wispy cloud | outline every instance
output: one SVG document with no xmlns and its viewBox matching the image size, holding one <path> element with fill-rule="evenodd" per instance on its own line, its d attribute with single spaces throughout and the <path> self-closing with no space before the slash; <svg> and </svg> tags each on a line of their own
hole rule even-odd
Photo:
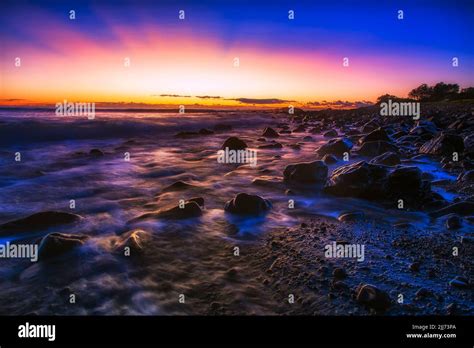
<svg viewBox="0 0 474 348">
<path fill-rule="evenodd" d="M 251 98 L 236 98 L 232 99 L 225 99 L 239 102 L 245 104 L 281 104 L 291 102 L 296 102 L 293 100 L 286 100 L 275 98 L 267 98 L 263 99 Z"/>
<path fill-rule="evenodd" d="M 344 101 L 340 100 L 334 101 L 327 101 L 325 100 L 320 102 L 316 101 L 306 103 L 307 106 L 312 107 L 338 108 L 356 108 L 365 107 L 373 105 L 373 103 L 369 101 L 364 100 L 360 101 Z"/>
</svg>

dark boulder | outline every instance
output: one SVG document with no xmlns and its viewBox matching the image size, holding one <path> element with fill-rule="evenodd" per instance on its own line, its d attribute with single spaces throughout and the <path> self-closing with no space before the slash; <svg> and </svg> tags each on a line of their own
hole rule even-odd
<svg viewBox="0 0 474 348">
<path fill-rule="evenodd" d="M 333 130 L 328 130 L 330 131 L 326 131 L 323 135 L 325 137 L 334 137 L 338 136 L 338 135 L 337 131 Z"/>
<path fill-rule="evenodd" d="M 340 196 L 348 196 L 366 198 L 384 198 L 386 191 L 385 185 L 388 171 L 387 167 L 371 164 L 364 161 L 361 161 L 349 164 L 338 168 L 333 171 L 324 190 L 328 193 Z"/>
<path fill-rule="evenodd" d="M 388 309 L 391 305 L 391 300 L 389 295 L 385 291 L 381 290 L 375 286 L 368 284 L 364 284 L 366 285 L 361 285 L 357 288 L 356 292 L 357 292 L 356 298 L 357 302 L 362 304 L 377 311 L 384 311 Z"/>
<path fill-rule="evenodd" d="M 237 137 L 229 137 L 224 143 L 222 146 L 222 149 L 226 149 L 227 148 L 230 150 L 242 150 L 247 148 L 247 144 L 242 140 Z"/>
<path fill-rule="evenodd" d="M 326 181 L 328 173 L 328 168 L 326 164 L 322 161 L 315 161 L 311 162 L 305 162 L 294 164 L 287 165 L 284 171 L 284 179 L 286 182 L 298 184 L 304 184 L 323 183 Z"/>
<path fill-rule="evenodd" d="M 386 152 L 374 158 L 369 162 L 373 164 L 378 164 L 390 166 L 395 166 L 400 164 L 401 163 L 400 158 L 395 152 Z"/>
<path fill-rule="evenodd" d="M 327 143 L 322 145 L 317 151 L 318 154 L 322 156 L 323 155 L 330 154 L 338 156 L 342 156 L 344 152 L 348 152 L 352 149 L 353 145 L 351 141 L 349 139 L 345 138 L 339 138 L 337 139 L 332 139 L 327 142 Z"/>
<path fill-rule="evenodd" d="M 50 233 L 43 238 L 40 243 L 38 251 L 39 260 L 43 260 L 59 256 L 76 248 L 82 246 L 88 237 L 84 235 L 76 235 L 57 233 Z"/>
<path fill-rule="evenodd" d="M 192 185 L 182 181 L 177 181 L 172 184 L 164 188 L 163 188 L 162 192 L 170 192 L 183 190 L 195 187 L 195 186 Z"/>
<path fill-rule="evenodd" d="M 388 142 L 384 141 L 367 141 L 369 142 L 364 142 L 358 151 L 360 155 L 371 157 L 377 156 L 382 154 L 386 152 L 398 152 L 398 151 L 397 147 Z"/>
<path fill-rule="evenodd" d="M 259 196 L 255 195 L 251 195 L 244 193 L 238 193 L 232 200 L 228 201 L 225 205 L 225 211 L 235 214 L 244 215 L 257 215 L 262 214 L 268 211 L 271 207 L 271 203 L 267 200 Z"/>
<path fill-rule="evenodd" d="M 327 165 L 333 164 L 338 162 L 337 158 L 334 155 L 328 154 L 326 154 L 322 159 L 323 162 Z"/>
<path fill-rule="evenodd" d="M 453 152 L 462 153 L 464 150 L 464 142 L 462 137 L 454 134 L 441 133 L 441 134 L 434 138 L 428 141 L 421 146 L 419 152 L 423 154 L 426 154 L 442 156 L 452 156 Z"/>
<path fill-rule="evenodd" d="M 399 194 L 403 196 L 408 193 L 410 195 L 416 195 L 423 187 L 422 173 L 420 169 L 416 167 L 399 167 L 389 174 L 388 179 L 388 183 L 387 188 L 389 192 L 395 194 Z"/>
<path fill-rule="evenodd" d="M 273 128 L 269 127 L 268 127 L 263 131 L 262 136 L 267 137 L 279 137 L 279 135 Z"/>
<path fill-rule="evenodd" d="M 44 229 L 60 225 L 73 223 L 78 221 L 82 219 L 82 217 L 76 214 L 64 212 L 56 211 L 45 211 L 43 212 L 39 212 L 26 217 L 11 221 L 0 225 L 0 234 L 4 233 L 42 229 Z"/>
<path fill-rule="evenodd" d="M 359 139 L 359 143 L 362 144 L 366 142 L 375 141 L 387 141 L 387 142 L 391 141 L 391 140 L 385 129 L 381 128 L 377 128 L 379 129 L 374 130 L 366 135 Z"/>
</svg>

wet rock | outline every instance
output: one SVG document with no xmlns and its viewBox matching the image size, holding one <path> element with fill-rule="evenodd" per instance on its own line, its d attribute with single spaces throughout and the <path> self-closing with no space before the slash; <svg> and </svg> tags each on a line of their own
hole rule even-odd
<svg viewBox="0 0 474 348">
<path fill-rule="evenodd" d="M 400 158 L 395 152 L 386 152 L 374 158 L 369 162 L 373 164 L 378 164 L 390 166 L 395 166 L 400 164 L 401 163 Z"/>
<path fill-rule="evenodd" d="M 132 223 L 140 221 L 151 218 L 175 219 L 185 219 L 198 217 L 202 215 L 202 210 L 199 204 L 195 201 L 188 201 L 190 200 L 184 202 L 181 206 L 179 205 L 172 207 L 163 208 L 155 212 L 147 213 L 139 216 L 129 221 L 129 223 Z"/>
<path fill-rule="evenodd" d="M 397 147 L 388 142 L 384 141 L 367 141 L 369 142 L 364 142 L 358 151 L 360 155 L 371 157 L 377 156 L 382 154 L 386 152 L 398 152 L 398 151 Z"/>
<path fill-rule="evenodd" d="M 430 297 L 434 296 L 433 295 L 433 293 L 429 290 L 425 288 L 420 288 L 415 294 L 416 298 L 420 299 Z"/>
<path fill-rule="evenodd" d="M 124 248 L 128 247 L 130 251 L 130 255 L 139 254 L 143 251 L 143 247 L 144 239 L 147 234 L 144 230 L 136 229 L 125 234 L 122 241 L 116 248 L 116 252 L 123 254 L 126 249 Z"/>
<path fill-rule="evenodd" d="M 286 182 L 298 184 L 325 183 L 328 173 L 328 168 L 323 161 L 315 161 L 311 162 L 305 162 L 294 164 L 287 165 L 284 171 L 284 179 Z"/>
<path fill-rule="evenodd" d="M 337 131 L 333 130 L 330 130 L 326 132 L 322 135 L 325 137 L 334 137 L 338 136 L 338 135 Z"/>
<path fill-rule="evenodd" d="M 278 142 L 274 142 L 272 143 L 258 146 L 259 149 L 279 149 L 283 148 L 282 144 Z"/>
<path fill-rule="evenodd" d="M 377 129 L 372 131 L 368 134 L 359 139 L 359 143 L 362 144 L 366 142 L 375 141 L 383 141 L 390 142 L 391 140 L 384 128 L 379 128 Z"/>
<path fill-rule="evenodd" d="M 91 149 L 89 153 L 92 156 L 99 157 L 104 156 L 103 150 L 102 152 L 100 149 L 94 148 L 95 149 Z"/>
<path fill-rule="evenodd" d="M 293 130 L 293 132 L 297 133 L 300 132 L 305 132 L 306 128 L 307 127 L 303 125 L 299 125 L 298 127 Z"/>
<path fill-rule="evenodd" d="M 195 187 L 195 186 L 192 185 L 182 181 L 177 181 L 172 184 L 164 188 L 163 188 L 162 192 L 170 192 L 183 190 Z"/>
<path fill-rule="evenodd" d="M 411 134 L 418 135 L 427 135 L 431 136 L 435 135 L 438 131 L 436 126 L 433 122 L 427 121 L 418 121 L 415 126 L 411 129 L 409 133 Z"/>
<path fill-rule="evenodd" d="M 273 128 L 269 127 L 268 127 L 263 131 L 262 136 L 267 137 L 279 137 L 279 135 Z"/>
<path fill-rule="evenodd" d="M 446 228 L 450 230 L 454 229 L 458 229 L 462 227 L 462 220 L 459 216 L 455 214 L 451 214 L 446 221 Z"/>
<path fill-rule="evenodd" d="M 40 243 L 38 250 L 38 255 L 40 260 L 44 260 L 56 257 L 61 255 L 83 245 L 88 238 L 87 236 L 83 235 L 76 235 L 57 233 L 50 233 L 43 238 Z"/>
<path fill-rule="evenodd" d="M 414 262 L 409 265 L 409 267 L 410 271 L 415 272 L 419 272 L 421 265 L 419 262 Z"/>
<path fill-rule="evenodd" d="M 229 148 L 229 150 L 242 150 L 247 148 L 247 144 L 242 140 L 237 137 L 229 137 L 224 143 L 222 146 L 222 149 Z"/>
<path fill-rule="evenodd" d="M 178 138 L 187 138 L 197 136 L 199 135 L 199 133 L 191 131 L 183 131 L 176 133 L 174 136 Z"/>
<path fill-rule="evenodd" d="M 465 183 L 474 183 L 474 170 L 470 170 L 459 174 L 459 175 L 457 179 L 458 182 Z"/>
<path fill-rule="evenodd" d="M 313 138 L 310 136 L 305 136 L 303 139 L 303 141 L 313 141 Z"/>
<path fill-rule="evenodd" d="M 384 311 L 388 309 L 391 305 L 391 300 L 388 294 L 384 291 L 377 288 L 375 285 L 366 284 L 358 287 L 356 291 L 357 295 L 356 296 L 356 301 L 367 306 L 367 307 L 372 308 L 378 311 Z"/>
<path fill-rule="evenodd" d="M 474 154 L 474 134 L 468 134 L 464 139 L 465 153 L 468 154 Z"/>
<path fill-rule="evenodd" d="M 385 184 L 388 171 L 387 167 L 371 164 L 364 161 L 361 161 L 349 164 L 338 168 L 333 171 L 324 190 L 328 193 L 339 196 L 346 196 L 366 198 L 384 198 L 386 191 Z"/>
<path fill-rule="evenodd" d="M 446 207 L 440 209 L 433 212 L 429 213 L 431 217 L 439 217 L 447 215 L 453 213 L 463 216 L 470 215 L 474 214 L 474 204 L 473 202 L 463 201 L 465 202 L 460 202 L 452 204 Z"/>
<path fill-rule="evenodd" d="M 333 277 L 337 279 L 342 279 L 348 276 L 345 270 L 341 268 L 335 268 L 333 272 Z"/>
<path fill-rule="evenodd" d="M 357 212 L 349 212 L 341 214 L 338 218 L 339 221 L 344 222 L 352 222 L 359 221 L 363 219 L 364 219 L 365 215 L 364 213 L 360 211 L 355 211 Z"/>
<path fill-rule="evenodd" d="M 461 276 L 457 276 L 449 282 L 449 285 L 452 287 L 463 289 L 465 288 L 469 288 L 469 281 L 465 278 Z"/>
<path fill-rule="evenodd" d="M 196 202 L 200 207 L 204 207 L 204 198 L 200 197 L 194 197 L 189 199 L 186 201 L 191 202 Z"/>
<path fill-rule="evenodd" d="M 420 169 L 416 167 L 397 167 L 393 172 L 389 174 L 388 179 L 388 191 L 392 193 L 401 197 L 412 196 L 418 197 L 420 192 L 423 190 L 422 173 Z"/>
<path fill-rule="evenodd" d="M 323 162 L 327 165 L 333 164 L 338 162 L 337 158 L 334 155 L 328 154 L 326 154 L 322 159 Z"/>
<path fill-rule="evenodd" d="M 225 211 L 235 214 L 244 215 L 257 215 L 262 214 L 268 211 L 271 207 L 271 203 L 267 200 L 259 196 L 255 195 L 251 195 L 244 193 L 238 193 L 232 200 L 228 201 L 225 205 Z"/>
<path fill-rule="evenodd" d="M 361 132 L 364 133 L 368 133 L 378 128 L 379 127 L 377 123 L 375 121 L 371 120 L 364 124 L 361 128 Z"/>
<path fill-rule="evenodd" d="M 260 186 L 263 186 L 276 188 L 281 186 L 282 182 L 281 178 L 269 176 L 262 176 L 260 177 L 255 178 L 252 180 L 252 184 Z"/>
<path fill-rule="evenodd" d="M 419 152 L 423 154 L 452 156 L 453 152 L 462 153 L 464 150 L 464 145 L 463 138 L 457 135 L 444 133 L 442 133 L 434 138 L 428 141 L 421 146 Z"/>
<path fill-rule="evenodd" d="M 0 225 L 0 234 L 4 233 L 33 230 L 44 229 L 65 224 L 77 222 L 83 218 L 79 215 L 65 212 L 55 211 L 45 211 L 43 212 L 39 212 L 26 217 L 11 221 Z"/>
<path fill-rule="evenodd" d="M 214 134 L 214 131 L 208 129 L 202 128 L 204 129 L 200 129 L 198 133 L 201 135 L 209 135 Z"/>
<path fill-rule="evenodd" d="M 348 152 L 352 149 L 353 145 L 351 141 L 349 139 L 345 138 L 339 138 L 337 139 L 332 139 L 318 149 L 317 152 L 319 155 L 334 154 L 332 155 L 342 156 L 344 152 Z"/>
</svg>

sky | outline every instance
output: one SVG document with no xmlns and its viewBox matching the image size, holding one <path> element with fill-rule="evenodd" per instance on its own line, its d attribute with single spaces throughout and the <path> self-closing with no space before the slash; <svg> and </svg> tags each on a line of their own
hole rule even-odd
<svg viewBox="0 0 474 348">
<path fill-rule="evenodd" d="M 48 105 L 63 101 L 92 102 L 113 106 L 135 105 L 238 106 L 276 106 L 319 107 L 327 105 L 363 106 L 385 93 L 403 96 L 422 83 L 457 83 L 462 87 L 474 86 L 474 1 L 366 0 L 254 1 L 235 0 L 221 1 L 123 1 L 41 1 L 3 0 L 0 5 L 0 105 Z M 452 67 L 453 57 L 458 57 L 459 66 Z M 75 20 L 70 19 L 70 10 L 75 10 Z M 403 19 L 398 19 L 398 10 L 403 10 Z M 294 19 L 288 19 L 290 10 L 294 11 Z M 179 18 L 179 10 L 184 10 L 184 19 Z M 348 66 L 343 66 L 344 58 L 348 58 Z"/>
</svg>

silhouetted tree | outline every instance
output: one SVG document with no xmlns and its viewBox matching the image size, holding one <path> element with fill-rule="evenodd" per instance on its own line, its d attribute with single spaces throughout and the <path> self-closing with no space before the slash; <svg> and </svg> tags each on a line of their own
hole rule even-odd
<svg viewBox="0 0 474 348">
<path fill-rule="evenodd" d="M 448 99 L 454 99 L 457 95 L 459 92 L 459 85 L 457 84 L 446 84 L 443 82 L 438 82 L 432 89 L 432 94 L 430 99 L 433 101 L 438 101 Z"/>
<path fill-rule="evenodd" d="M 409 97 L 414 99 L 417 100 L 422 101 L 429 100 L 431 97 L 433 93 L 433 88 L 428 86 L 427 84 L 422 84 L 408 93 Z"/>
</svg>

